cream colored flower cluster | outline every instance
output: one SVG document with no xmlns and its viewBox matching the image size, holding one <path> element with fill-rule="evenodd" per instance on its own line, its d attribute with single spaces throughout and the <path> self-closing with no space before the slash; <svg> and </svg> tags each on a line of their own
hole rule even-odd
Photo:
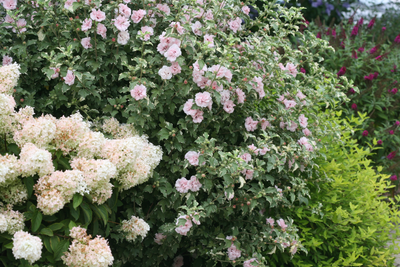
<svg viewBox="0 0 400 267">
<path fill-rule="evenodd" d="M 101 267 L 111 266 L 114 260 L 109 246 L 107 240 L 99 236 L 91 240 L 91 236 L 86 234 L 86 229 L 79 227 L 73 227 L 70 231 L 70 236 L 74 239 L 71 244 L 68 251 L 61 258 L 66 265 L 72 267 L 90 267 L 94 266 Z"/>
<path fill-rule="evenodd" d="M 93 202 L 94 202 L 100 205 L 104 203 L 107 199 L 111 197 L 112 193 L 112 189 L 113 185 L 110 183 L 110 179 L 115 177 L 117 173 L 116 166 L 108 160 L 99 160 L 80 158 L 76 158 L 72 160 L 71 165 L 72 168 L 80 171 L 83 173 L 84 181 L 92 198 Z"/>
<path fill-rule="evenodd" d="M 145 238 L 147 234 L 150 229 L 149 225 L 142 219 L 139 218 L 135 216 L 132 216 L 130 220 L 126 220 L 122 221 L 120 231 L 124 233 L 127 240 L 131 242 L 133 242 L 138 236 L 142 236 L 143 240 Z"/>
<path fill-rule="evenodd" d="M 14 234 L 13 241 L 13 249 L 12 247 L 13 254 L 16 259 L 24 259 L 28 261 L 32 265 L 33 263 L 41 258 L 43 244 L 40 238 L 23 231 L 19 231 Z"/>
<path fill-rule="evenodd" d="M 19 231 L 23 230 L 24 226 L 24 214 L 17 211 L 12 210 L 12 206 L 11 205 L 7 205 L 7 207 L 2 207 L 4 206 L 0 205 L 0 233 L 2 233 L 6 232 L 11 235 L 12 235 L 18 231 Z"/>
<path fill-rule="evenodd" d="M 37 207 L 42 210 L 45 215 L 52 215 L 62 209 L 66 203 L 69 203 L 72 199 L 74 194 L 77 193 L 84 195 L 84 193 L 88 193 L 87 186 L 84 180 L 83 173 L 78 170 L 68 170 L 64 172 L 58 171 L 54 172 L 50 175 L 47 175 L 40 178 L 35 186 L 35 189 L 37 197 Z"/>
<path fill-rule="evenodd" d="M 35 186 L 35 192 L 38 198 L 38 206 L 44 214 L 53 214 L 63 208 L 73 197 L 74 193 L 86 194 L 90 195 L 94 203 L 103 204 L 112 194 L 112 186 L 110 179 L 114 177 L 125 190 L 142 183 L 148 180 L 153 170 L 160 162 L 162 155 L 161 148 L 153 145 L 144 137 L 139 136 L 132 125 L 120 125 L 118 121 L 113 118 L 105 121 L 103 128 L 104 132 L 113 135 L 114 140 L 107 139 L 101 132 L 95 132 L 90 129 L 91 124 L 83 119 L 80 113 L 58 119 L 50 115 L 43 115 L 37 118 L 33 117 L 35 110 L 31 107 L 26 107 L 14 112 L 15 102 L 12 96 L 13 88 L 16 84 L 19 74 L 19 68 L 17 64 L 0 67 L 0 134 L 6 134 L 7 140 L 13 139 L 16 144 L 21 148 L 19 159 L 13 155 L 0 156 L 0 200 L 12 204 L 21 203 L 27 199 L 27 190 L 19 177 L 29 177 L 38 175 L 40 179 Z M 64 155 L 70 154 L 72 158 L 70 163 L 73 170 L 64 172 L 56 171 L 53 162 L 54 156 L 48 151 L 61 150 Z"/>
<path fill-rule="evenodd" d="M 20 66 L 17 64 L 9 64 L 11 65 L 6 65 L 1 67 L 0 76 L 0 93 L 2 94 L 6 94 L 11 95 L 13 92 L 14 87 L 18 84 L 17 83 L 20 73 Z"/>
<path fill-rule="evenodd" d="M 129 138 L 114 140 L 107 140 L 104 145 L 102 151 L 102 157 L 109 160 L 111 162 L 116 165 L 118 173 L 117 179 L 122 186 L 122 189 L 126 190 L 147 181 L 152 173 L 152 171 L 159 163 L 162 157 L 162 151 L 160 147 L 152 145 L 145 137 L 134 136 Z"/>
</svg>

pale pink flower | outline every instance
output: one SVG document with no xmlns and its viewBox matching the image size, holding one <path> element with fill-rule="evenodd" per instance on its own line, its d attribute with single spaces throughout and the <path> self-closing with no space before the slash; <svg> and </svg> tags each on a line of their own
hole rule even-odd
<svg viewBox="0 0 400 267">
<path fill-rule="evenodd" d="M 116 28 L 120 31 L 126 31 L 128 28 L 130 24 L 129 20 L 125 17 L 121 15 L 120 15 L 115 19 L 113 19 L 114 24 Z"/>
<path fill-rule="evenodd" d="M 195 102 L 197 106 L 202 107 L 210 107 L 208 106 L 212 105 L 212 99 L 210 93 L 206 92 L 202 92 L 204 93 L 197 93 L 195 96 Z"/>
<path fill-rule="evenodd" d="M 227 241 L 228 240 L 232 240 L 233 236 L 226 236 Z"/>
<path fill-rule="evenodd" d="M 6 0 L 2 1 L 3 3 L 3 7 L 7 10 L 12 10 L 16 9 L 17 5 L 17 0 Z"/>
<path fill-rule="evenodd" d="M 27 29 L 25 27 L 27 23 L 25 19 L 20 19 L 16 22 L 17 28 L 18 29 L 13 28 L 12 30 L 14 33 L 18 30 L 19 33 L 25 32 Z"/>
<path fill-rule="evenodd" d="M 194 151 L 190 151 L 185 154 L 185 159 L 189 161 L 190 164 L 194 166 L 198 166 L 200 153 Z"/>
<path fill-rule="evenodd" d="M 221 103 L 223 106 L 226 102 L 227 101 L 229 100 L 231 96 L 231 92 L 228 90 L 223 90 L 221 93 Z"/>
<path fill-rule="evenodd" d="M 177 220 L 176 225 L 178 225 L 179 221 L 179 219 L 185 219 L 186 221 L 185 225 L 178 226 L 175 230 L 176 232 L 182 235 L 185 235 L 185 237 L 193 225 L 191 220 L 186 218 L 189 216 L 182 215 L 184 216 L 179 216 Z"/>
<path fill-rule="evenodd" d="M 196 123 L 201 123 L 204 118 L 203 117 L 204 112 L 201 110 L 196 110 L 195 114 L 193 116 L 192 114 L 193 122 Z"/>
<path fill-rule="evenodd" d="M 249 153 L 245 153 L 241 155 L 240 158 L 244 160 L 244 162 L 245 160 L 247 164 L 250 160 L 251 162 L 251 155 Z"/>
<path fill-rule="evenodd" d="M 313 152 L 314 150 L 313 146 L 311 146 L 313 145 L 308 143 L 304 145 L 307 151 Z"/>
<path fill-rule="evenodd" d="M 241 26 L 242 20 L 238 17 L 234 20 L 232 20 L 228 23 L 231 30 L 236 33 L 240 28 Z"/>
<path fill-rule="evenodd" d="M 161 11 L 165 12 L 166 15 L 170 15 L 170 9 L 167 4 L 157 4 L 156 8 L 160 10 Z M 160 14 L 159 14 L 159 16 L 164 16 Z"/>
<path fill-rule="evenodd" d="M 127 18 L 129 18 L 131 15 L 131 9 L 126 5 L 121 3 L 117 6 L 119 6 L 119 13 L 126 17 Z"/>
<path fill-rule="evenodd" d="M 140 10 L 133 10 L 132 13 L 131 19 L 132 19 L 134 23 L 139 23 L 143 18 L 146 14 L 146 11 L 142 9 L 138 9 Z"/>
<path fill-rule="evenodd" d="M 228 201 L 232 200 L 234 197 L 234 192 L 230 193 L 229 192 L 229 196 L 228 193 L 225 191 L 224 193 L 226 198 L 227 198 Z"/>
<path fill-rule="evenodd" d="M 236 246 L 232 243 L 230 247 L 228 249 L 228 255 L 229 259 L 233 261 L 234 260 L 240 257 L 241 257 L 241 252 L 240 250 L 236 248 Z"/>
<path fill-rule="evenodd" d="M 92 9 L 92 12 L 90 14 L 90 18 L 95 21 L 100 22 L 106 19 L 106 17 L 105 12 L 103 12 L 100 10 Z"/>
<path fill-rule="evenodd" d="M 214 47 L 214 39 L 212 39 L 216 36 L 212 35 L 206 34 L 204 36 L 204 43 L 209 45 L 206 45 L 210 48 Z"/>
<path fill-rule="evenodd" d="M 299 121 L 300 125 L 302 128 L 306 128 L 308 124 L 307 120 L 309 119 L 305 117 L 304 114 L 301 114 L 299 117 Z"/>
<path fill-rule="evenodd" d="M 261 118 L 260 121 L 262 130 L 266 130 L 266 127 L 271 127 L 271 126 L 270 122 L 265 119 L 267 118 Z"/>
<path fill-rule="evenodd" d="M 192 30 L 194 34 L 200 36 L 202 35 L 202 31 L 199 29 L 202 28 L 202 24 L 198 21 L 195 22 L 195 23 L 191 25 Z"/>
<path fill-rule="evenodd" d="M 120 31 L 118 34 L 117 38 L 117 42 L 122 45 L 126 45 L 128 42 L 130 38 L 130 36 L 128 32 L 126 31 Z"/>
<path fill-rule="evenodd" d="M 6 23 L 10 23 L 11 24 L 15 22 L 15 20 L 7 14 L 4 19 L 5 24 Z M 6 28 L 12 28 L 12 26 L 3 26 Z"/>
<path fill-rule="evenodd" d="M 265 155 L 266 153 L 267 152 L 271 150 L 267 147 L 264 147 L 264 148 L 260 150 L 260 155 Z"/>
<path fill-rule="evenodd" d="M 301 137 L 298 141 L 298 142 L 300 145 L 304 145 L 308 144 L 308 140 L 309 141 L 306 137 Z"/>
<path fill-rule="evenodd" d="M 306 128 L 302 130 L 302 131 L 305 136 L 308 136 L 312 134 L 310 130 Z"/>
<path fill-rule="evenodd" d="M 264 97 L 265 95 L 264 88 L 263 90 L 264 84 L 263 86 L 262 78 L 260 77 L 254 77 L 252 81 L 252 85 L 255 90 L 259 93 L 259 97 L 260 99 Z"/>
<path fill-rule="evenodd" d="M 280 128 L 283 129 L 285 128 L 286 124 L 285 122 L 281 121 L 280 124 Z"/>
<path fill-rule="evenodd" d="M 205 13 L 204 20 L 208 21 L 206 20 L 212 20 L 214 19 L 213 14 L 211 9 L 209 9 L 208 11 L 207 9 L 206 15 Z"/>
<path fill-rule="evenodd" d="M 234 107 L 236 106 L 232 100 L 229 100 L 225 102 L 223 107 L 224 111 L 225 111 L 230 114 L 234 112 Z"/>
<path fill-rule="evenodd" d="M 90 43 L 91 39 L 91 37 L 85 37 L 87 38 L 82 38 L 81 43 L 82 45 L 85 49 L 92 48 L 92 44 Z"/>
<path fill-rule="evenodd" d="M 290 126 L 288 123 L 287 128 L 287 130 L 294 132 L 295 132 L 298 126 L 294 121 L 291 121 Z"/>
<path fill-rule="evenodd" d="M 245 121 L 245 126 L 246 130 L 250 132 L 251 131 L 252 131 L 256 130 L 258 122 L 259 121 L 254 121 L 251 117 L 247 117 Z"/>
<path fill-rule="evenodd" d="M 282 102 L 286 99 L 285 98 L 284 95 L 280 95 L 278 99 L 277 100 L 277 101 Z"/>
<path fill-rule="evenodd" d="M 297 91 L 299 92 L 295 95 L 301 100 L 307 97 L 300 91 Z"/>
<path fill-rule="evenodd" d="M 254 144 L 252 144 L 248 146 L 249 150 L 255 153 L 257 151 L 257 148 Z M 259 152 L 256 153 L 257 154 Z"/>
<path fill-rule="evenodd" d="M 152 27 L 147 26 L 143 26 L 139 32 L 138 30 L 138 34 L 142 35 L 143 34 L 144 34 L 144 38 L 140 37 L 140 39 L 144 41 L 148 41 L 150 38 L 154 33 L 154 31 Z"/>
<path fill-rule="evenodd" d="M 181 68 L 178 62 L 175 61 L 175 63 L 174 61 L 170 67 L 171 73 L 174 75 L 181 73 Z"/>
<path fill-rule="evenodd" d="M 190 190 L 194 192 L 195 192 L 199 191 L 202 186 L 202 185 L 199 181 L 196 176 L 191 176 L 190 183 Z"/>
<path fill-rule="evenodd" d="M 173 22 L 168 26 L 175 28 L 180 35 L 184 33 L 185 31 L 184 27 L 180 25 L 180 22 Z"/>
<path fill-rule="evenodd" d="M 173 267 L 180 267 L 184 265 L 183 257 L 180 255 L 174 258 L 174 260 Z"/>
<path fill-rule="evenodd" d="M 251 9 L 247 6 L 243 6 L 242 8 L 242 12 L 247 15 L 249 14 L 250 10 Z"/>
<path fill-rule="evenodd" d="M 267 218 L 266 221 L 273 229 L 274 225 L 274 221 L 275 223 L 274 219 L 270 218 Z"/>
<path fill-rule="evenodd" d="M 92 21 L 93 20 L 89 19 L 86 18 L 83 22 L 81 26 L 81 30 L 85 32 L 89 30 L 90 28 L 91 30 L 92 25 Z"/>
<path fill-rule="evenodd" d="M 287 227 L 287 225 L 286 225 L 284 220 L 283 219 L 279 219 L 278 221 L 277 219 L 277 224 L 281 227 L 283 231 L 285 231 Z"/>
<path fill-rule="evenodd" d="M 196 112 L 197 111 L 190 108 L 192 107 L 194 103 L 193 99 L 189 99 L 184 105 L 183 112 L 184 110 L 185 114 L 190 115 L 194 115 Z"/>
<path fill-rule="evenodd" d="M 252 262 L 257 262 L 257 263 L 259 262 L 255 259 L 257 258 L 252 258 L 246 261 L 244 261 L 243 266 L 244 267 L 254 267 L 259 265 L 257 264 L 253 265 Z"/>
<path fill-rule="evenodd" d="M 191 214 L 192 219 L 193 223 L 194 223 L 198 225 L 200 225 L 201 224 L 199 220 L 196 219 L 194 215 L 199 215 L 199 213 L 197 212 L 193 213 L 195 214 Z"/>
<path fill-rule="evenodd" d="M 286 70 L 285 66 L 281 63 L 278 63 L 279 68 L 284 71 Z"/>
<path fill-rule="evenodd" d="M 3 65 L 4 66 L 12 64 L 13 59 L 11 59 L 13 58 L 6 55 L 4 56 L 3 57 L 2 63 Z"/>
<path fill-rule="evenodd" d="M 254 170 L 245 170 L 244 169 L 243 174 L 245 174 L 245 179 L 248 180 L 252 180 L 253 178 Z"/>
<path fill-rule="evenodd" d="M 169 47 L 169 48 L 165 53 L 164 55 L 169 61 L 174 62 L 177 58 L 178 57 L 182 54 L 181 51 L 181 50 L 178 45 L 174 44 Z"/>
<path fill-rule="evenodd" d="M 296 77 L 297 73 L 298 73 L 297 69 L 297 65 L 296 67 L 295 65 L 291 63 L 287 63 L 286 66 L 286 70 L 288 70 L 290 75 L 293 75 L 291 76 Z"/>
<path fill-rule="evenodd" d="M 98 23 L 97 26 L 97 34 L 101 35 L 103 37 L 101 38 L 106 38 L 106 35 L 107 29 L 102 23 Z"/>
<path fill-rule="evenodd" d="M 292 160 L 288 160 L 288 167 L 290 170 L 292 166 L 295 162 L 295 161 L 293 158 Z"/>
<path fill-rule="evenodd" d="M 131 89 L 131 96 L 137 100 L 137 101 L 146 97 L 146 87 L 143 85 L 136 85 L 132 91 Z"/>
<path fill-rule="evenodd" d="M 51 77 L 51 79 L 55 79 L 55 78 L 59 77 L 59 69 L 54 67 L 50 67 L 50 69 L 54 70 L 54 73 Z"/>
<path fill-rule="evenodd" d="M 76 2 L 76 0 L 67 0 L 64 5 L 64 8 L 67 9 L 73 10 L 71 9 L 73 8 L 71 8 L 74 2 Z"/>
<path fill-rule="evenodd" d="M 287 109 L 291 108 L 295 106 L 296 106 L 296 102 L 292 100 L 288 100 L 287 99 L 283 100 L 284 105 L 285 103 L 286 109 Z"/>
<path fill-rule="evenodd" d="M 191 185 L 190 181 L 185 178 L 181 178 L 177 180 L 176 181 L 175 186 L 176 190 L 180 193 L 186 193 L 191 189 Z"/>
<path fill-rule="evenodd" d="M 164 80 L 168 79 L 168 80 L 172 78 L 172 73 L 170 67 L 164 65 L 158 72 L 158 73 L 161 77 Z"/>
<path fill-rule="evenodd" d="M 235 91 L 238 97 L 238 104 L 243 104 L 246 97 L 245 93 L 242 90 L 238 88 L 236 88 L 236 91 Z"/>
<path fill-rule="evenodd" d="M 158 245 L 162 245 L 163 242 L 162 242 L 164 238 L 165 240 L 166 236 L 160 233 L 156 233 L 155 236 L 154 240 Z"/>
<path fill-rule="evenodd" d="M 70 85 L 70 86 L 74 84 L 75 78 L 75 76 L 71 70 L 69 70 L 68 69 L 67 74 L 64 78 L 64 82 L 68 85 Z"/>
</svg>

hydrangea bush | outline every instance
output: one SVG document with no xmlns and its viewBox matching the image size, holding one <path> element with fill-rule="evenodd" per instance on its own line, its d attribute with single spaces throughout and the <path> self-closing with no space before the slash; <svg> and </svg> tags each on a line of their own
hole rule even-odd
<svg viewBox="0 0 400 267">
<path fill-rule="evenodd" d="M 388 40 L 385 27 L 381 28 L 374 36 L 375 18 L 367 22 L 362 19 L 356 22 L 352 19 L 335 28 L 328 28 L 318 23 L 310 27 L 318 37 L 328 41 L 335 49 L 335 53 L 320 54 L 327 59 L 322 64 L 328 69 L 337 73 L 337 76 L 353 80 L 357 88 L 351 88 L 345 93 L 351 100 L 343 105 L 344 115 L 349 117 L 356 116 L 360 113 L 364 113 L 370 118 L 363 122 L 363 128 L 353 135 L 363 146 L 379 148 L 372 157 L 374 164 L 384 166 L 383 172 L 390 175 L 391 179 L 398 185 L 397 179 L 400 175 L 400 163 L 398 154 L 400 145 L 400 114 L 399 110 L 400 95 L 398 91 L 399 73 L 398 66 L 400 58 L 400 34 L 393 39 Z"/>
<path fill-rule="evenodd" d="M 61 259 L 66 266 L 111 266 L 114 259 L 107 241 L 102 236 L 91 240 L 85 228 L 91 227 L 94 235 L 98 233 L 99 224 L 103 223 L 107 236 L 110 232 L 109 217 L 115 215 L 115 207 L 118 193 L 138 185 L 147 181 L 163 156 L 161 149 L 149 143 L 145 137 L 141 137 L 129 130 L 119 139 L 108 139 L 103 133 L 92 131 L 89 122 L 83 120 L 79 113 L 57 119 L 50 115 L 41 116 L 37 118 L 33 117 L 34 109 L 30 107 L 21 108 L 17 113 L 14 109 L 15 105 L 12 95 L 1 93 L 0 97 L 8 101 L 1 104 L 5 107 L 0 114 L 4 126 L 2 132 L 4 147 L 0 156 L 0 188 L 2 193 L 0 197 L 0 234 L 3 250 L 12 248 L 12 254 L 1 258 L 4 265 L 8 267 L 15 257 L 31 264 L 39 261 L 43 264 L 57 264 Z M 123 221 L 120 229 L 127 240 L 134 240 L 139 235 L 145 237 L 150 228 L 144 220 L 135 217 L 135 222 Z M 1 78 L 0 82 L 4 92 L 12 92 L 12 87 L 16 85 L 19 74 L 19 65 L 11 64 L 0 67 Z M 42 252 L 43 244 L 47 250 Z M 68 249 L 68 253 L 61 256 Z"/>
<path fill-rule="evenodd" d="M 20 62 L 22 75 L 15 92 L 19 105 L 34 104 L 36 111 L 52 113 L 45 119 L 20 112 L 18 118 L 37 121 L 50 133 L 52 119 L 56 129 L 64 129 L 49 143 L 54 149 L 53 156 L 64 175 L 60 178 L 57 171 L 41 176 L 36 187 L 38 199 L 53 197 L 52 187 L 63 191 L 57 204 L 61 207 L 72 200 L 70 210 L 85 197 L 81 204 L 83 220 L 87 217 L 86 206 L 97 214 L 96 204 L 112 210 L 107 220 L 99 216 L 104 225 L 95 222 L 86 230 L 92 235 L 101 234 L 108 238 L 116 266 L 183 266 L 205 266 L 218 262 L 222 265 L 267 266 L 269 256 L 279 250 L 291 256 L 304 249 L 298 239 L 296 222 L 284 215 L 284 210 L 307 204 L 310 196 L 304 179 L 310 179 L 317 184 L 324 181 L 326 177 L 316 175 L 314 158 L 320 157 L 321 137 L 330 126 L 316 115 L 322 106 L 334 105 L 335 101 L 346 99 L 343 89 L 348 87 L 346 81 L 338 87 L 336 75 L 324 70 L 317 63 L 323 59 L 310 48 L 328 49 L 327 44 L 308 32 L 302 34 L 298 28 L 304 27 L 302 14 L 295 8 L 287 9 L 271 3 L 264 5 L 264 11 L 259 10 L 260 19 L 250 19 L 248 3 L 237 1 L 172 1 L 160 3 L 145 0 L 141 2 L 119 1 L 68 1 L 61 3 L 39 1 L 14 8 L 4 5 L 7 15 L 1 29 L 5 64 L 15 61 Z M 18 145 L 37 140 L 36 150 L 44 156 L 48 143 L 24 126 L 11 140 Z M 136 134 L 146 134 L 150 142 L 162 147 L 163 154 L 159 165 L 149 143 L 143 144 L 145 139 Z M 76 111 L 93 120 L 93 128 L 104 132 L 89 131 L 82 118 Z M 298 37 L 300 50 L 292 50 L 289 37 Z M 59 179 L 69 179 L 77 185 L 73 189 L 59 183 Z M 112 195 L 106 186 L 115 172 Z M 79 172 L 90 173 L 90 179 L 80 178 Z M 126 235 L 125 229 L 136 229 L 134 234 Z M 31 216 L 39 216 L 34 204 Z M 149 182 L 130 189 L 133 185 L 142 183 L 150 177 Z M 72 153 L 71 162 L 63 160 Z M 72 245 L 68 253 L 77 250 Z M 145 154 L 142 159 L 134 153 Z M 305 65 L 309 72 L 302 72 Z"/>
</svg>

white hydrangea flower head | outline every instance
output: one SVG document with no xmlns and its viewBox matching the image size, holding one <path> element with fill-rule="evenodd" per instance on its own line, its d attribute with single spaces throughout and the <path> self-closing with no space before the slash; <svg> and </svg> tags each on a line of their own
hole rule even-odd
<svg viewBox="0 0 400 267">
<path fill-rule="evenodd" d="M 132 216 L 130 220 L 126 220 L 122 221 L 120 231 L 125 233 L 125 236 L 128 241 L 133 242 L 138 236 L 142 236 L 142 238 L 145 238 L 147 234 L 150 229 L 150 227 L 144 220 L 139 218 L 135 216 Z"/>
<path fill-rule="evenodd" d="M 3 66 L 0 66 L 0 93 L 9 94 L 7 95 L 12 95 L 14 87 L 17 85 L 17 82 L 20 75 L 20 66 L 16 63 L 12 64 Z"/>
<path fill-rule="evenodd" d="M 19 231 L 14 234 L 13 241 L 13 246 L 12 250 L 13 254 L 16 259 L 24 259 L 28 261 L 32 265 L 33 263 L 41 258 L 42 248 L 43 244 L 40 238 L 23 231 Z"/>
<path fill-rule="evenodd" d="M 48 174 L 54 172 L 54 168 L 52 160 L 52 154 L 46 150 L 38 148 L 38 147 L 31 143 L 27 143 L 22 147 L 20 155 L 20 159 L 21 173 L 23 177 L 28 177 L 37 174 L 41 177 Z"/>
</svg>

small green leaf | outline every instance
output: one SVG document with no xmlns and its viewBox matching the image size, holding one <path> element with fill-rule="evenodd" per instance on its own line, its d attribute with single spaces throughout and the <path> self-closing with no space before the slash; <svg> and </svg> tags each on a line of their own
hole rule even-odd
<svg viewBox="0 0 400 267">
<path fill-rule="evenodd" d="M 33 192 L 33 186 L 34 184 L 33 177 L 29 176 L 31 177 L 28 177 L 24 178 L 24 183 L 26 187 L 28 195 L 28 198 L 30 198 Z"/>
<path fill-rule="evenodd" d="M 53 231 L 49 228 L 45 228 L 41 229 L 40 233 L 44 235 L 51 236 L 53 236 Z"/>
<path fill-rule="evenodd" d="M 76 209 L 78 208 L 76 207 L 79 207 L 83 200 L 83 196 L 81 194 L 75 193 L 73 197 L 73 208 Z"/>
<path fill-rule="evenodd" d="M 11 242 L 9 243 L 4 245 L 4 248 L 8 249 L 12 249 L 13 245 L 13 242 Z"/>
<path fill-rule="evenodd" d="M 92 220 L 92 210 L 91 210 L 89 205 L 85 202 L 82 202 L 80 206 L 84 213 L 85 224 L 88 225 L 89 225 Z"/>
<path fill-rule="evenodd" d="M 47 227 L 49 228 L 53 231 L 55 231 L 59 230 L 65 226 L 61 223 L 55 223 Z"/>
<path fill-rule="evenodd" d="M 40 211 L 38 210 L 36 210 L 35 214 L 33 216 L 31 222 L 32 220 L 32 227 L 31 225 L 32 229 L 31 227 L 32 232 L 36 232 L 39 228 L 41 224 L 42 220 L 42 215 Z"/>
</svg>

